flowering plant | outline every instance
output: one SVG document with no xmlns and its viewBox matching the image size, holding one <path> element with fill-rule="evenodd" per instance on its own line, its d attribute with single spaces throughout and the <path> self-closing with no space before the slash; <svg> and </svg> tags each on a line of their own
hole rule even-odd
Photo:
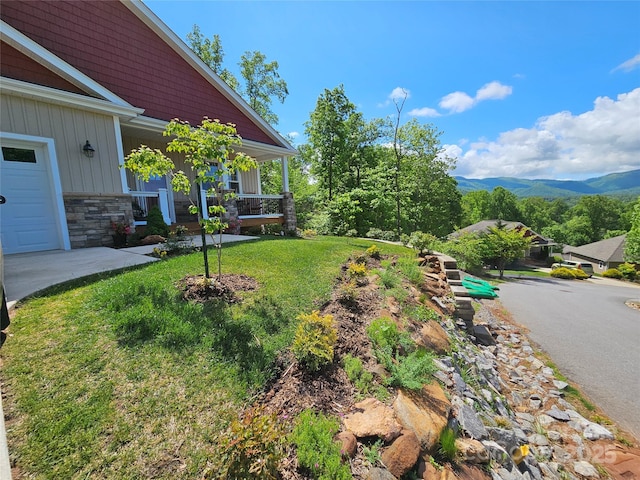
<svg viewBox="0 0 640 480">
<path fill-rule="evenodd" d="M 129 225 L 119 222 L 117 223 L 112 221 L 111 223 L 111 227 L 116 234 L 124 234 L 128 235 L 131 231 L 131 227 Z"/>
</svg>

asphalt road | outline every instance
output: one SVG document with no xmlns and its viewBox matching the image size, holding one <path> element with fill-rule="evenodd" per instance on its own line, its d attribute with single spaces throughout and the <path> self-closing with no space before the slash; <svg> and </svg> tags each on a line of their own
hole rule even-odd
<svg viewBox="0 0 640 480">
<path fill-rule="evenodd" d="M 514 280 L 500 286 L 500 301 L 513 315 L 515 321 L 531 330 L 529 336 L 542 350 L 547 352 L 563 374 L 582 387 L 583 392 L 611 418 L 628 431 L 640 439 L 640 310 L 629 308 L 624 302 L 631 299 L 640 300 L 640 288 L 598 278 L 581 281 L 533 278 Z"/>
</svg>

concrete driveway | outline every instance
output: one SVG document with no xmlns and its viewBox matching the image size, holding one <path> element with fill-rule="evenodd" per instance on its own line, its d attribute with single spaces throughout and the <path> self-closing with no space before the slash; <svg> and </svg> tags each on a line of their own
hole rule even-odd
<svg viewBox="0 0 640 480">
<path fill-rule="evenodd" d="M 624 429 L 639 437 L 640 433 L 640 345 L 640 311 L 626 306 L 625 301 L 633 299 L 640 301 L 640 287 L 623 282 L 596 277 L 583 281 L 531 277 L 527 279 L 512 280 L 500 286 L 500 300 L 513 315 L 516 321 L 530 330 L 529 337 L 550 355 L 563 374 L 581 386 L 586 395 L 590 398 Z"/>
<path fill-rule="evenodd" d="M 157 261 L 159 259 L 148 256 L 157 245 L 151 245 L 117 249 L 102 247 L 78 249 L 66 251 L 58 250 L 8 255 L 4 255 L 4 286 L 10 309 L 17 301 L 51 286 L 99 273 L 117 270 Z M 251 240 L 258 238 L 251 236 L 222 234 L 222 243 L 228 243 Z M 193 236 L 192 240 L 195 246 L 202 246 L 200 236 Z M 209 237 L 206 242 L 213 243 Z"/>
</svg>

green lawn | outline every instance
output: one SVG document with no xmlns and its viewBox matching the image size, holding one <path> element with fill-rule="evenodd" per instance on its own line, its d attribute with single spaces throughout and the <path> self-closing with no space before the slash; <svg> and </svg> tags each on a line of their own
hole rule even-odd
<svg viewBox="0 0 640 480">
<path fill-rule="evenodd" d="M 11 335 L 1 350 L 3 392 L 7 392 L 5 406 L 10 452 L 22 472 L 30 478 L 197 478 L 216 455 L 217 436 L 268 380 L 276 353 L 290 345 L 297 314 L 317 308 L 328 299 L 341 265 L 353 251 L 361 253 L 373 242 L 320 236 L 311 240 L 277 239 L 240 243 L 223 247 L 223 272 L 252 275 L 262 286 L 256 291 L 243 293 L 243 303 L 230 307 L 220 304 L 203 306 L 181 301 L 175 283 L 187 274 L 203 274 L 202 254 L 198 253 L 158 262 L 139 269 L 61 289 L 23 303 L 16 312 L 10 330 Z M 410 249 L 379 243 L 382 253 L 412 254 Z"/>
</svg>

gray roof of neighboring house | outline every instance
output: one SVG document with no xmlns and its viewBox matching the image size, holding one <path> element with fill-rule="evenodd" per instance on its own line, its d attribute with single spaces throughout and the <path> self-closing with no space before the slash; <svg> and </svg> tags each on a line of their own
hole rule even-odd
<svg viewBox="0 0 640 480">
<path fill-rule="evenodd" d="M 495 227 L 500 220 L 484 220 L 471 225 L 456 231 L 449 235 L 450 238 L 455 238 L 466 233 L 487 233 L 491 227 Z M 532 230 L 521 222 L 511 221 L 500 221 L 507 230 L 524 228 L 530 232 L 529 236 L 533 236 L 533 245 L 555 245 L 552 239 L 545 238 Z"/>
<path fill-rule="evenodd" d="M 579 256 L 586 257 L 604 262 L 625 262 L 623 257 L 626 234 L 618 236 L 596 242 L 578 247 L 566 247 L 566 253 L 574 254 Z"/>
</svg>

